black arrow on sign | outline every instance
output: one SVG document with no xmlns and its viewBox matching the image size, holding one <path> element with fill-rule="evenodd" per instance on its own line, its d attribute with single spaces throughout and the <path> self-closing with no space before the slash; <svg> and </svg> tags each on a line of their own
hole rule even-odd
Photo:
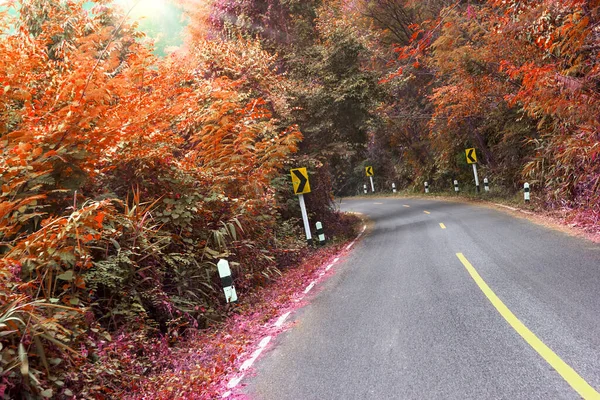
<svg viewBox="0 0 600 400">
<path fill-rule="evenodd" d="M 372 167 L 368 167 L 367 171 L 369 176 L 370 176 L 374 175 L 373 170 L 373 168 Z"/>
<path fill-rule="evenodd" d="M 474 149 L 469 149 L 467 155 L 468 160 L 473 163 L 476 163 L 476 159 L 473 156 Z"/>
<path fill-rule="evenodd" d="M 292 171 L 295 175 L 300 181 L 300 182 L 296 191 L 296 193 L 303 193 L 305 189 L 305 187 L 308 181 L 307 177 L 306 177 L 298 170 L 294 170 Z"/>
</svg>

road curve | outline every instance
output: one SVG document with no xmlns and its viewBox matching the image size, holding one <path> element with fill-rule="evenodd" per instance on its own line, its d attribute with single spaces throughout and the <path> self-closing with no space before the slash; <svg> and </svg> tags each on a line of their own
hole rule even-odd
<svg viewBox="0 0 600 400">
<path fill-rule="evenodd" d="M 290 319 L 296 325 L 280 336 L 256 365 L 256 374 L 246 380 L 245 393 L 253 399 L 558 399 L 599 398 L 600 380 L 600 245 L 567 235 L 500 211 L 482 206 L 412 198 L 370 198 L 343 201 L 342 210 L 364 213 L 373 223 L 371 229 L 336 268 L 336 274 L 326 282 L 310 303 Z"/>
</svg>

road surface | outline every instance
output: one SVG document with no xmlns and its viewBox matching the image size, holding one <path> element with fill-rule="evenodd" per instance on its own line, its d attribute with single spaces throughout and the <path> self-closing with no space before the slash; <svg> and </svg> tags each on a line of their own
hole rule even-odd
<svg viewBox="0 0 600 400">
<path fill-rule="evenodd" d="M 253 399 L 557 399 L 599 398 L 600 382 L 600 245 L 540 226 L 507 213 L 483 206 L 412 198 L 368 198 L 342 201 L 342 210 L 364 213 L 374 223 L 342 262 L 336 265 L 336 274 L 323 284 L 308 306 L 293 315 L 293 327 L 277 337 L 274 344 L 256 364 L 256 375 L 246 379 L 245 392 Z"/>
</svg>

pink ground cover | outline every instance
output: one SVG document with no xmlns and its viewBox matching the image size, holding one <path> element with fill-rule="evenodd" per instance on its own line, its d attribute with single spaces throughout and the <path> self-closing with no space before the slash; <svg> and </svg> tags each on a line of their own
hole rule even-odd
<svg viewBox="0 0 600 400">
<path fill-rule="evenodd" d="M 189 332 L 186 338 L 169 350 L 168 354 L 162 353 L 168 360 L 160 360 L 166 366 L 147 378 L 138 389 L 129 395 L 126 399 L 210 399 L 221 398 L 223 394 L 231 390 L 226 386 L 230 380 L 241 376 L 240 367 L 253 353 L 262 339 L 268 336 L 273 337 L 284 329 L 275 327 L 274 323 L 279 317 L 287 312 L 292 312 L 305 304 L 303 292 L 311 282 L 325 279 L 334 272 L 335 267 L 325 273 L 325 267 L 343 254 L 344 244 L 337 244 L 317 250 L 305 259 L 301 265 L 285 270 L 280 278 L 250 293 L 240 294 L 240 304 L 231 305 L 230 315 L 225 321 L 206 330 Z M 244 398 L 244 395 L 236 394 L 235 389 L 229 398 Z"/>
</svg>

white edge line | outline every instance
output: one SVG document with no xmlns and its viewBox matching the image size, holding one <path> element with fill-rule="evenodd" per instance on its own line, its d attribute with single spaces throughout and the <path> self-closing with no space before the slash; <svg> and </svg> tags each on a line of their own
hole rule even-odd
<svg viewBox="0 0 600 400">
<path fill-rule="evenodd" d="M 227 385 L 228 390 L 229 389 L 232 389 L 236 387 L 241 381 L 244 378 L 245 374 L 242 374 L 239 376 L 231 379 Z"/>
<path fill-rule="evenodd" d="M 346 248 L 346 250 L 347 250 L 351 249 L 358 239 L 362 236 L 365 231 L 367 226 L 365 225 L 364 225 L 362 230 L 355 240 L 350 243 Z M 334 263 L 337 260 L 339 260 L 337 257 L 335 261 L 334 259 Z"/>
<path fill-rule="evenodd" d="M 316 282 L 314 282 L 314 281 L 310 283 L 308 287 L 304 290 L 304 294 L 306 294 L 315 286 Z"/>
<path fill-rule="evenodd" d="M 287 318 L 288 318 L 291 313 L 292 312 L 286 312 L 286 313 L 279 317 L 279 318 L 274 325 L 276 327 L 281 327 Z"/>
<path fill-rule="evenodd" d="M 268 337 L 263 338 L 259 344 L 259 347 L 263 349 L 266 347 L 272 338 L 271 336 L 266 336 Z"/>
<path fill-rule="evenodd" d="M 249 359 L 244 362 L 240 368 L 241 372 L 251 367 L 261 353 L 271 340 L 271 336 L 267 336 L 259 343 L 259 347 L 252 355 Z M 228 390 L 236 387 L 246 375 L 244 373 L 239 376 L 231 379 L 227 385 Z M 276 327 L 281 327 L 292 312 L 287 312 L 278 319 L 274 325 Z M 366 230 L 366 225 L 364 225 L 362 230 L 355 240 L 348 245 L 346 249 L 350 249 Z M 326 267 L 326 271 L 333 267 L 333 265 L 339 261 L 339 257 L 336 257 L 331 264 Z M 304 293 L 306 294 L 315 286 L 316 282 L 312 282 L 305 290 Z M 232 395 L 232 391 L 228 391 L 222 395 L 222 398 L 226 398 Z"/>
<path fill-rule="evenodd" d="M 252 365 L 256 360 L 270 341 L 271 340 L 271 336 L 266 336 L 268 337 L 263 338 L 259 344 L 259 348 L 252 354 L 251 358 L 250 358 L 244 362 L 240 368 L 241 372 L 251 367 Z"/>
</svg>

